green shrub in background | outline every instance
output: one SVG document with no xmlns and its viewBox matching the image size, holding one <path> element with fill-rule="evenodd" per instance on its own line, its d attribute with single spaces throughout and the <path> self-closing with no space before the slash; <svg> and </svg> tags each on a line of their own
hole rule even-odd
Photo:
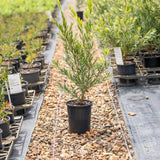
<svg viewBox="0 0 160 160">
<path fill-rule="evenodd" d="M 125 62 L 127 54 L 128 55 L 135 55 L 137 51 L 141 50 L 142 49 L 147 46 L 152 38 L 153 37 L 155 37 L 156 29 L 152 28 L 151 28 L 145 31 L 147 32 L 142 32 L 142 28 L 140 24 L 137 21 L 138 17 L 137 16 L 139 15 L 134 15 L 134 12 L 133 12 L 135 5 L 132 1 L 123 1 L 123 0 L 114 2 L 113 0 L 106 1 L 102 0 L 99 1 L 95 0 L 95 12 L 93 15 L 94 26 L 95 34 L 101 42 L 104 47 L 121 47 L 122 53 Z M 103 7 L 103 12 L 102 10 Z"/>
<path fill-rule="evenodd" d="M 155 35 L 151 37 L 150 41 L 149 39 L 149 44 L 147 45 L 145 49 L 149 51 L 149 52 L 153 52 L 160 49 L 160 1 L 158 0 L 132 0 L 132 4 L 133 8 L 132 11 L 133 15 L 137 17 L 136 24 L 137 22 L 137 25 L 141 26 L 141 33 L 142 35 L 146 34 L 149 30 L 154 29 L 155 29 Z"/>
<path fill-rule="evenodd" d="M 32 12 L 42 12 L 48 10 L 53 10 L 54 7 L 56 3 L 56 0 L 1 0 L 0 5 L 0 14 L 7 15 L 14 13 Z"/>
</svg>

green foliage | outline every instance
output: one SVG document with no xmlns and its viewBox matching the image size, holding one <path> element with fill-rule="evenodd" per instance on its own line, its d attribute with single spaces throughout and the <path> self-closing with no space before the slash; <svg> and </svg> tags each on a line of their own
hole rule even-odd
<svg viewBox="0 0 160 160">
<path fill-rule="evenodd" d="M 5 118 L 7 115 L 11 113 L 11 112 L 5 110 L 6 105 L 4 104 L 6 103 L 3 103 L 0 108 L 0 121 L 4 121 L 4 122 L 8 123 Z"/>
<path fill-rule="evenodd" d="M 48 10 L 53 10 L 54 5 L 55 7 L 56 1 L 57 0 L 1 0 L 0 7 L 0 14 L 3 14 L 8 15 L 13 13 L 17 13 L 32 12 L 32 13 L 35 12 L 42 12 Z"/>
<path fill-rule="evenodd" d="M 34 53 L 34 51 L 32 47 L 32 42 L 28 42 L 25 47 L 25 51 L 27 54 L 26 62 L 29 64 L 31 65 L 29 66 L 31 66 L 36 57 L 36 53 Z"/>
<path fill-rule="evenodd" d="M 90 4 L 86 12 L 86 16 L 87 15 L 85 24 L 78 18 L 73 8 L 70 8 L 71 10 L 72 15 L 75 19 L 77 23 L 78 29 L 77 33 L 75 35 L 73 32 L 73 23 L 69 26 L 66 21 L 64 14 L 61 9 L 62 19 L 62 24 L 58 23 L 56 23 L 61 32 L 60 37 L 63 41 L 65 51 L 65 55 L 64 59 L 65 63 L 68 66 L 64 67 L 60 67 L 58 62 L 54 63 L 57 68 L 59 69 L 60 73 L 66 76 L 71 82 L 72 83 L 67 85 L 65 84 L 59 84 L 61 89 L 65 91 L 67 93 L 76 98 L 80 102 L 81 102 L 85 99 L 85 95 L 87 91 L 89 91 L 90 88 L 103 81 L 109 76 L 106 72 L 105 74 L 106 67 L 106 63 L 103 61 L 98 61 L 98 60 L 95 56 L 95 51 L 93 50 L 93 46 L 92 25 L 91 21 L 89 18 L 90 13 L 91 15 L 92 9 L 91 0 L 88 0 L 87 3 Z M 59 7 L 60 8 L 61 8 L 60 4 L 58 1 Z"/>
<path fill-rule="evenodd" d="M 156 49 L 160 49 L 160 15 L 160 1 L 158 0 L 133 0 L 132 2 L 132 6 L 134 7 L 132 11 L 135 17 L 136 16 L 137 18 L 136 23 L 141 26 L 141 34 L 144 35 L 150 30 L 154 29 L 155 31 L 155 35 L 149 40 L 149 44 L 146 47 L 146 49 L 152 52 L 154 48 Z"/>
<path fill-rule="evenodd" d="M 6 104 L 4 95 L 5 81 L 7 78 L 8 73 L 6 68 L 2 68 L 1 66 L 2 62 L 2 58 L 1 60 L 2 56 L 0 59 L 0 121 L 4 121 L 7 122 L 5 119 L 5 117 L 9 114 L 11 113 L 5 110 L 6 108 Z"/>
<path fill-rule="evenodd" d="M 142 49 L 149 44 L 150 40 L 155 36 L 156 32 L 155 28 L 151 28 L 144 33 L 142 35 L 142 29 L 141 25 L 137 23 L 138 15 L 134 15 L 132 11 L 134 10 L 134 5 L 132 5 L 132 1 L 117 1 L 116 3 L 111 0 L 107 1 L 101 0 L 98 2 L 95 0 L 95 6 L 94 8 L 95 12 L 92 16 L 94 23 L 94 27 L 95 34 L 100 41 L 101 41 L 103 46 L 108 47 L 121 47 L 122 53 L 125 62 L 126 55 L 135 55 L 137 51 L 141 50 Z"/>
<path fill-rule="evenodd" d="M 80 9 L 84 3 L 86 1 L 84 0 L 76 0 L 76 5 L 77 9 Z"/>
</svg>

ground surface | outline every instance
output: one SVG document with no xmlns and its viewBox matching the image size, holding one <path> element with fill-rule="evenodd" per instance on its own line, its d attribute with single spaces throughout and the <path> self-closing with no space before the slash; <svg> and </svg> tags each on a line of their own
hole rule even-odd
<svg viewBox="0 0 160 160">
<path fill-rule="evenodd" d="M 160 112 L 159 107 L 160 91 L 160 87 L 159 85 L 151 86 L 147 85 L 149 86 L 126 88 L 121 88 L 120 91 L 119 96 L 119 100 L 122 111 L 125 118 L 125 121 L 128 127 L 131 139 L 137 160 L 156 160 L 160 159 L 160 128 Z M 128 112 L 131 112 L 137 114 L 134 116 L 128 116 Z"/>
<path fill-rule="evenodd" d="M 40 111 L 39 115 L 34 132 L 33 131 L 32 137 L 26 158 L 26 160 L 48 160 L 53 158 L 57 160 L 76 160 L 80 159 L 83 160 L 87 159 L 96 160 L 128 160 L 131 156 L 135 159 L 131 144 L 124 122 L 120 108 L 119 108 L 115 94 L 115 88 L 111 83 L 109 78 L 107 82 L 105 82 L 91 89 L 91 91 L 87 94 L 87 98 L 95 102 L 92 108 L 91 125 L 91 131 L 81 135 L 73 134 L 68 133 L 68 121 L 67 108 L 65 102 L 71 98 L 67 95 L 61 94 L 58 88 L 58 82 L 64 83 L 69 83 L 65 78 L 65 77 L 58 73 L 57 69 L 52 68 L 49 76 L 49 80 L 44 96 L 44 101 Z M 54 60 L 59 60 L 60 64 L 64 66 L 65 65 L 63 61 L 64 51 L 62 42 L 59 38 L 54 56 Z M 66 7 L 64 11 L 67 18 L 69 24 L 72 20 L 68 7 Z M 68 0 L 68 4 L 69 4 L 75 8 L 75 2 L 71 0 Z M 95 44 L 96 51 L 99 52 L 99 50 Z M 120 118 L 118 120 L 116 110 L 118 113 Z M 110 95 L 109 93 L 108 86 L 110 89 Z M 124 138 L 126 138 L 126 142 L 125 142 Z M 76 27 L 73 29 L 76 30 Z M 120 130 L 123 129 L 124 131 Z"/>
</svg>

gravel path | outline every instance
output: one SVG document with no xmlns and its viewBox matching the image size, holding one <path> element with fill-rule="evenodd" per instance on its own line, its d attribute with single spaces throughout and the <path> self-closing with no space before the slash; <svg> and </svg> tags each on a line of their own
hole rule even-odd
<svg viewBox="0 0 160 160">
<path fill-rule="evenodd" d="M 84 160 L 88 159 L 93 160 L 124 160 L 135 159 L 131 144 L 124 122 L 120 108 L 119 108 L 115 93 L 116 91 L 115 86 L 111 83 L 109 78 L 108 81 L 101 84 L 91 89 L 91 91 L 87 94 L 87 98 L 95 102 L 92 108 L 91 123 L 91 131 L 81 135 L 75 134 L 70 134 L 68 131 L 68 121 L 67 108 L 65 102 L 71 98 L 66 95 L 62 95 L 59 91 L 58 86 L 58 82 L 71 83 L 66 81 L 65 77 L 58 73 L 56 68 L 52 68 L 50 71 L 49 80 L 44 96 L 44 101 L 40 111 L 36 126 L 33 134 L 26 158 L 26 160 L 47 160 L 51 159 L 60 160 Z M 59 60 L 61 65 L 65 65 L 63 61 L 64 51 L 62 42 L 59 38 L 54 56 L 54 60 Z M 64 12 L 69 24 L 72 20 L 68 7 L 66 7 Z M 69 4 L 75 8 L 75 1 L 68 0 L 68 4 Z M 97 46 L 94 47 L 99 54 L 99 50 Z M 119 118 L 117 120 L 117 115 L 116 111 L 118 112 Z M 127 150 L 126 143 L 127 141 L 128 146 Z M 108 87 L 111 89 L 109 93 Z M 124 137 L 127 139 L 125 143 Z M 122 133 L 121 129 L 125 130 Z M 76 30 L 76 27 L 73 29 Z"/>
</svg>

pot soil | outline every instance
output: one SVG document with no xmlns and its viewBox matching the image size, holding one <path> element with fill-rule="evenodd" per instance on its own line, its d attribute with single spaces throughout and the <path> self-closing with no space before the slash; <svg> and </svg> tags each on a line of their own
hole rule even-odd
<svg viewBox="0 0 160 160">
<path fill-rule="evenodd" d="M 3 130 L 1 128 L 0 130 L 0 150 L 4 149 L 3 148 L 2 141 L 2 134 Z"/>
<path fill-rule="evenodd" d="M 25 69 L 37 68 L 41 70 L 41 63 L 40 62 L 36 62 L 31 65 L 27 64 L 27 63 L 22 65 L 22 69 L 26 70 Z"/>
<path fill-rule="evenodd" d="M 1 120 L 0 123 L 0 130 L 1 128 L 3 132 L 2 133 L 2 138 L 4 138 L 10 135 L 11 134 L 9 128 L 10 121 L 10 117 L 8 116 L 6 116 L 6 118 L 7 124 L 6 122 Z"/>
<path fill-rule="evenodd" d="M 120 75 L 131 75 L 136 74 L 136 67 L 135 63 L 134 63 L 130 61 L 131 62 L 127 61 L 126 60 L 126 64 L 122 65 L 117 65 L 118 73 Z"/>
<path fill-rule="evenodd" d="M 77 11 L 77 13 L 76 11 L 77 15 L 80 19 L 81 20 L 83 20 L 83 11 Z"/>
<path fill-rule="evenodd" d="M 20 84 L 22 84 L 22 88 L 26 90 L 25 95 L 26 96 L 28 96 L 28 82 L 26 81 L 24 81 Z"/>
<path fill-rule="evenodd" d="M 83 101 L 87 103 L 82 105 L 80 104 L 75 104 L 76 100 L 71 100 L 66 103 L 68 111 L 69 121 L 69 131 L 72 133 L 79 133 L 77 134 L 85 133 L 85 132 L 90 130 L 90 123 L 91 111 L 92 101 L 87 100 Z"/>
<path fill-rule="evenodd" d="M 46 57 L 42 54 L 39 54 L 35 57 L 38 58 L 43 58 Z"/>
<path fill-rule="evenodd" d="M 12 104 L 15 106 L 16 106 L 20 105 L 25 104 L 25 94 L 26 90 L 24 89 L 22 89 L 22 92 L 10 94 Z M 8 101 L 8 95 L 6 95 L 7 99 Z"/>
<path fill-rule="evenodd" d="M 23 80 L 27 81 L 29 83 L 35 83 L 39 81 L 39 74 L 40 70 L 35 68 L 36 69 L 30 69 L 21 71 L 21 75 L 23 78 Z"/>
<path fill-rule="evenodd" d="M 33 62 L 36 63 L 38 62 L 41 63 L 41 69 L 43 69 L 44 62 L 44 58 L 35 58 L 37 59 Z"/>
</svg>

